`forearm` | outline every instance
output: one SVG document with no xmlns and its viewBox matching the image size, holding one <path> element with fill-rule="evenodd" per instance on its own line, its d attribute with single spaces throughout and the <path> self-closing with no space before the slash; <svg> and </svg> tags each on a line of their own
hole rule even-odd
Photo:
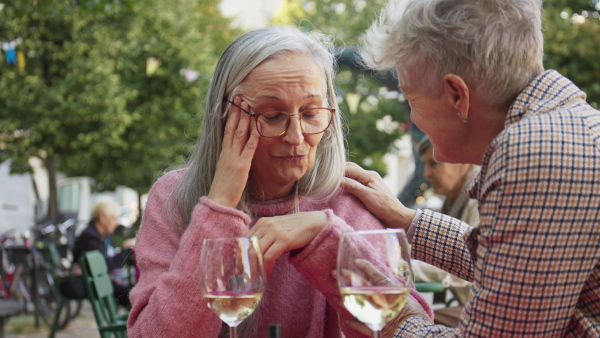
<svg viewBox="0 0 600 338">
<path fill-rule="evenodd" d="M 345 324 L 345 320 L 354 318 L 343 306 L 340 302 L 338 285 L 331 273 L 336 267 L 337 261 L 337 254 L 339 239 L 342 232 L 358 230 L 351 227 L 338 217 L 331 210 L 327 210 L 328 224 L 310 244 L 301 250 L 290 253 L 290 261 L 309 283 L 323 294 L 327 298 L 328 302 L 337 312 L 340 320 L 340 325 L 346 338 L 356 337 L 361 338 L 365 337 L 363 334 L 355 330 L 351 329 Z"/>
<path fill-rule="evenodd" d="M 465 244 L 463 235 L 472 229 L 467 224 L 449 216 L 429 210 L 424 210 L 415 227 L 408 232 L 413 231 L 411 254 L 412 258 L 420 260 L 433 265 L 465 280 L 473 281 L 473 263 L 471 253 Z"/>
<path fill-rule="evenodd" d="M 132 308 L 128 323 L 129 337 L 170 336 L 197 336 L 200 331 L 205 337 L 216 337 L 221 327 L 221 321 L 207 306 L 202 298 L 198 279 L 199 267 L 199 258 L 203 239 L 209 237 L 225 237 L 242 236 L 247 230 L 249 221 L 245 215 L 236 210 L 216 205 L 209 200 L 203 198 L 203 202 L 196 206 L 190 224 L 180 238 L 176 232 L 169 231 L 170 225 L 160 224 L 159 220 L 146 217 L 139 234 L 136 249 L 136 255 L 141 271 L 141 279 L 131 293 Z M 221 227 L 225 223 L 228 227 Z"/>
</svg>

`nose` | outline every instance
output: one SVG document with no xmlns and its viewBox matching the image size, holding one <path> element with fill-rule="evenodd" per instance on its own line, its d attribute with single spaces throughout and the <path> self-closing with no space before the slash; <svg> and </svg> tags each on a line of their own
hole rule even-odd
<svg viewBox="0 0 600 338">
<path fill-rule="evenodd" d="M 429 180 L 430 180 L 433 175 L 433 173 L 430 166 L 429 165 L 425 165 L 424 170 L 424 177 Z"/>
<path fill-rule="evenodd" d="M 289 125 L 285 133 L 282 135 L 282 139 L 286 142 L 292 145 L 297 146 L 301 144 L 304 140 L 304 136 L 302 130 L 299 116 L 291 116 L 290 118 Z"/>
</svg>

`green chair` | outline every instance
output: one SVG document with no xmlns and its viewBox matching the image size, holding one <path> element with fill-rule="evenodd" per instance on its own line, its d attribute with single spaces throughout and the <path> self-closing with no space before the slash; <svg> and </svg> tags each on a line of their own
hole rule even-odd
<svg viewBox="0 0 600 338">
<path fill-rule="evenodd" d="M 446 287 L 443 283 L 439 282 L 415 282 L 415 287 L 418 292 L 424 293 L 431 292 L 435 293 L 440 292 L 444 292 L 446 289 Z"/>
<path fill-rule="evenodd" d="M 117 309 L 117 301 L 113 293 L 113 288 L 104 256 L 97 250 L 84 253 L 79 260 L 82 271 L 85 285 L 90 303 L 92 307 L 101 337 L 110 337 L 113 335 L 118 338 L 126 338 L 126 322 L 128 313 L 119 315 Z"/>
<path fill-rule="evenodd" d="M 459 303 L 457 299 L 453 297 L 446 301 L 447 286 L 440 282 L 414 282 L 415 288 L 418 292 L 423 293 L 431 293 L 443 295 L 443 301 L 446 307 L 449 307 L 455 302 Z"/>
</svg>

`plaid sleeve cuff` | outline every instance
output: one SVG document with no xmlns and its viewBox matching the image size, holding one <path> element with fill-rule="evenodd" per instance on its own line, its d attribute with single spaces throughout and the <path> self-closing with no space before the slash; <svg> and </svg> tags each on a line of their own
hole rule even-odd
<svg viewBox="0 0 600 338">
<path fill-rule="evenodd" d="M 412 221 L 407 232 L 407 238 L 408 242 L 412 245 L 413 237 L 417 227 L 417 225 L 420 219 L 423 212 L 422 209 L 417 209 Z"/>
<path fill-rule="evenodd" d="M 440 325 L 435 325 L 425 318 L 417 316 L 413 316 L 413 317 L 406 319 L 399 328 L 394 337 L 397 338 L 406 337 L 410 338 L 417 337 L 460 337 L 460 331 L 456 328 L 451 328 Z"/>
</svg>

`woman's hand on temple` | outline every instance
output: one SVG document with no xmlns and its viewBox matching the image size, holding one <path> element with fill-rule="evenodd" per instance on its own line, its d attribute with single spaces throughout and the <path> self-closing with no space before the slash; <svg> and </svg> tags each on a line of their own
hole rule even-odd
<svg viewBox="0 0 600 338">
<path fill-rule="evenodd" d="M 348 162 L 346 165 L 346 175 L 342 182 L 342 187 L 347 191 L 358 197 L 366 207 L 389 228 L 401 228 L 407 231 L 416 212 L 411 209 L 406 207 L 397 199 L 383 180 L 380 175 L 373 171 L 367 171 L 354 163 Z"/>
<path fill-rule="evenodd" d="M 224 132 L 222 148 L 217 165 L 214 178 L 208 196 L 211 200 L 225 206 L 235 208 L 239 202 L 247 183 L 252 159 L 256 150 L 260 136 L 256 128 L 252 127 L 251 117 L 243 112 L 238 108 L 231 104 Z M 242 108 L 249 110 L 251 108 L 239 97 L 235 97 L 234 102 Z"/>
<path fill-rule="evenodd" d="M 264 260 L 268 277 L 276 260 L 283 254 L 287 252 L 305 247 L 317 236 L 327 223 L 328 218 L 324 211 L 314 211 L 310 212 L 301 212 L 288 215 L 260 218 L 247 234 L 247 236 L 257 236 Z"/>
</svg>

